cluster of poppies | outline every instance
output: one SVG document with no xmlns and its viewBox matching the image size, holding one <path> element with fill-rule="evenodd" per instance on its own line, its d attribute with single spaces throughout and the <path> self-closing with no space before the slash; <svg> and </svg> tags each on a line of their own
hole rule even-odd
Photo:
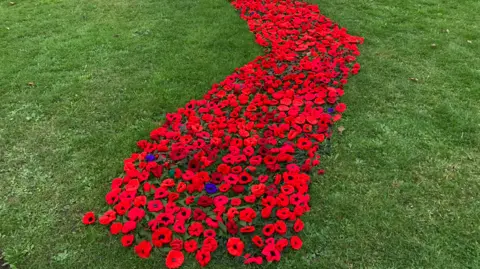
<svg viewBox="0 0 480 269">
<path fill-rule="evenodd" d="M 140 258 L 148 258 L 155 249 L 163 249 L 167 252 L 166 263 L 167 268 L 179 268 L 183 263 L 187 254 L 193 256 L 201 266 L 207 266 L 218 247 L 247 264 L 279 261 L 284 250 L 290 249 L 297 250 L 302 247 L 302 240 L 297 235 L 305 228 L 301 216 L 310 210 L 308 193 L 312 170 L 323 173 L 318 167 L 322 148 L 331 135 L 334 122 L 340 120 L 347 106 L 338 100 L 344 93 L 343 87 L 349 76 L 358 72 L 360 66 L 355 61 L 362 38 L 349 35 L 329 19 L 320 14 L 317 6 L 291 0 L 236 0 L 231 3 L 247 23 L 258 44 L 265 47 L 266 54 L 237 69 L 223 81 L 214 85 L 202 100 L 193 100 L 173 113 L 169 113 L 161 126 L 151 132 L 150 139 L 137 142 L 140 151 L 124 161 L 124 175 L 113 180 L 105 199 L 110 209 L 98 217 L 91 211 L 83 216 L 83 224 L 99 223 L 109 227 L 110 233 L 121 235 L 120 241 L 124 247 L 131 247 Z"/>
</svg>

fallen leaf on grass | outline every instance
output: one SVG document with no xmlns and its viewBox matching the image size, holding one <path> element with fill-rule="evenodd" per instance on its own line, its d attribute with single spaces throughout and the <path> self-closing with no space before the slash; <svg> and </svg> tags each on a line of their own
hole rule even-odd
<svg viewBox="0 0 480 269">
<path fill-rule="evenodd" d="M 419 82 L 419 79 L 417 78 L 412 77 L 410 78 L 409 79 L 409 80 L 415 82 Z"/>
<path fill-rule="evenodd" d="M 434 43 L 432 44 L 431 45 L 432 48 L 436 48 L 437 46 L 438 45 Z"/>
<path fill-rule="evenodd" d="M 34 82 L 29 82 L 27 85 L 32 87 L 36 85 L 35 84 Z"/>
<path fill-rule="evenodd" d="M 338 126 L 338 131 L 341 135 L 345 129 L 345 127 L 344 126 L 340 126 L 339 128 Z"/>
</svg>

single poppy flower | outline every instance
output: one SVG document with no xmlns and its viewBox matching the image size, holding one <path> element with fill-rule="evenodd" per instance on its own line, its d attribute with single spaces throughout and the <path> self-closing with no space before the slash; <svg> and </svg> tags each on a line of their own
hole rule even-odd
<svg viewBox="0 0 480 269">
<path fill-rule="evenodd" d="M 158 247 L 162 247 L 163 244 L 165 244 L 169 243 L 172 239 L 172 234 L 173 234 L 171 230 L 165 227 L 162 227 L 158 229 L 152 234 L 152 242 L 154 246 Z"/>
<path fill-rule="evenodd" d="M 297 250 L 299 250 L 302 246 L 303 243 L 301 239 L 297 236 L 293 236 L 290 238 L 290 242 L 292 249 Z"/>
<path fill-rule="evenodd" d="M 215 238 L 216 234 L 215 230 L 211 229 L 208 229 L 203 232 L 204 237 L 211 237 Z"/>
<path fill-rule="evenodd" d="M 245 257 L 244 265 L 245 264 L 250 264 L 254 263 L 260 265 L 263 263 L 263 258 L 260 256 L 256 256 L 258 257 Z"/>
<path fill-rule="evenodd" d="M 174 232 L 178 233 L 179 234 L 184 234 L 186 232 L 185 221 L 181 220 L 178 220 L 173 224 L 173 228 Z"/>
<path fill-rule="evenodd" d="M 112 223 L 112 225 L 110 227 L 110 233 L 114 235 L 118 234 L 122 231 L 123 225 L 121 222 L 114 222 L 116 223 Z"/>
<path fill-rule="evenodd" d="M 227 223 L 226 226 L 227 232 L 232 235 L 236 235 L 238 232 L 238 226 L 236 222 L 230 219 Z"/>
<path fill-rule="evenodd" d="M 87 212 L 83 217 L 82 222 L 84 223 L 82 224 L 89 225 L 95 223 L 95 216 L 93 212 Z"/>
<path fill-rule="evenodd" d="M 197 203 L 199 206 L 204 207 L 208 207 L 212 205 L 213 203 L 213 199 L 210 197 L 204 195 L 200 197 Z"/>
<path fill-rule="evenodd" d="M 184 255 L 181 251 L 175 250 L 171 250 L 167 255 L 166 260 L 166 264 L 167 268 L 172 269 L 180 268 L 184 261 Z"/>
<path fill-rule="evenodd" d="M 275 244 L 275 248 L 279 251 L 282 252 L 286 246 L 288 246 L 289 241 L 287 239 L 283 238 L 279 239 Z"/>
<path fill-rule="evenodd" d="M 201 235 L 204 229 L 202 223 L 198 222 L 192 222 L 188 228 L 188 231 L 189 235 L 197 237 Z"/>
<path fill-rule="evenodd" d="M 157 215 L 156 220 L 158 220 L 159 223 L 164 226 L 168 226 L 174 224 L 175 220 L 175 217 L 170 213 L 161 213 Z"/>
<path fill-rule="evenodd" d="M 181 251 L 183 248 L 183 241 L 181 239 L 177 238 L 175 239 L 173 239 L 170 243 L 170 247 L 174 250 L 176 250 Z"/>
<path fill-rule="evenodd" d="M 287 231 L 287 227 L 284 221 L 280 221 L 280 220 L 275 223 L 275 232 L 281 235 L 284 235 Z"/>
<path fill-rule="evenodd" d="M 241 228 L 240 227 L 240 232 L 243 233 L 253 233 L 255 230 L 255 226 L 246 226 Z"/>
<path fill-rule="evenodd" d="M 256 218 L 256 211 L 251 208 L 245 208 L 244 210 L 240 211 L 239 218 L 241 220 L 247 222 L 247 223 L 252 222 L 253 219 Z"/>
<path fill-rule="evenodd" d="M 126 234 L 136 229 L 137 225 L 137 222 L 133 221 L 128 221 L 124 223 L 122 229 L 122 233 Z"/>
<path fill-rule="evenodd" d="M 124 247 L 128 247 L 132 245 L 134 240 L 134 235 L 130 234 L 122 236 L 121 241 L 121 242 Z"/>
<path fill-rule="evenodd" d="M 279 261 L 281 257 L 280 252 L 276 249 L 274 244 L 268 244 L 262 251 L 262 253 L 265 257 L 268 262 Z"/>
<path fill-rule="evenodd" d="M 192 240 L 188 240 L 184 242 L 184 247 L 185 251 L 189 252 L 187 253 L 192 253 L 196 251 L 198 247 L 197 244 L 197 242 L 195 240 L 191 239 Z"/>
<path fill-rule="evenodd" d="M 245 186 L 241 185 L 235 185 L 232 187 L 232 191 L 238 194 L 243 193 L 245 190 Z"/>
<path fill-rule="evenodd" d="M 134 247 L 134 249 L 137 255 L 141 258 L 145 259 L 149 257 L 152 249 L 152 246 L 150 242 L 145 240 L 144 240 Z"/>
<path fill-rule="evenodd" d="M 299 218 L 297 218 L 293 226 L 293 230 L 298 233 L 299 232 L 303 230 L 304 226 L 304 225 L 303 221 Z"/>
<path fill-rule="evenodd" d="M 233 256 L 241 256 L 243 252 L 244 248 L 244 244 L 241 240 L 240 238 L 232 237 L 233 238 L 229 238 L 227 242 L 227 251 Z"/>
<path fill-rule="evenodd" d="M 230 199 L 230 204 L 235 207 L 238 206 L 240 206 L 242 202 L 240 198 L 234 198 Z"/>
<path fill-rule="evenodd" d="M 262 232 L 263 232 L 264 235 L 268 237 L 272 235 L 275 231 L 275 225 L 273 224 L 266 224 L 263 228 Z"/>
<path fill-rule="evenodd" d="M 218 247 L 218 243 L 215 238 L 211 237 L 207 237 L 203 242 L 202 249 L 206 250 L 210 252 L 214 252 Z"/>
<path fill-rule="evenodd" d="M 211 255 L 209 251 L 207 250 L 201 249 L 199 250 L 198 250 L 195 256 L 195 257 L 197 261 L 200 265 L 201 267 L 205 267 L 209 263 L 211 259 Z"/>
</svg>

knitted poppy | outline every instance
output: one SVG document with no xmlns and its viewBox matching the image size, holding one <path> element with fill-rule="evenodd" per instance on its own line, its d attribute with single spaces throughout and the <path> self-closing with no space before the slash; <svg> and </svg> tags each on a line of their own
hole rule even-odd
<svg viewBox="0 0 480 269">
<path fill-rule="evenodd" d="M 134 240 L 134 235 L 130 234 L 126 235 L 125 235 L 121 238 L 121 242 L 124 247 L 128 247 L 128 246 L 132 245 L 132 244 Z"/>
<path fill-rule="evenodd" d="M 166 264 L 167 268 L 172 269 L 178 268 L 183 264 L 184 260 L 184 255 L 181 251 L 175 250 L 171 250 L 167 255 L 166 260 Z"/>
<path fill-rule="evenodd" d="M 144 240 L 134 247 L 134 249 L 135 253 L 141 258 L 148 258 L 152 249 L 152 246 L 150 242 L 145 240 Z"/>
<path fill-rule="evenodd" d="M 233 256 L 241 256 L 243 252 L 244 248 L 244 244 L 241 240 L 241 239 L 234 237 L 230 238 L 229 238 L 227 242 L 227 251 Z"/>
<path fill-rule="evenodd" d="M 290 238 L 290 242 L 291 246 L 294 250 L 299 250 L 302 246 L 303 243 L 301 239 L 297 236 L 293 236 Z"/>
<path fill-rule="evenodd" d="M 279 261 L 282 252 L 288 249 L 300 249 L 302 240 L 295 234 L 304 230 L 304 224 L 300 217 L 309 211 L 311 175 L 315 172 L 323 174 L 324 170 L 320 169 L 321 149 L 334 133 L 336 122 L 341 119 L 346 107 L 339 99 L 345 94 L 344 86 L 352 74 L 358 73 L 360 66 L 356 61 L 363 38 L 348 35 L 346 30 L 320 14 L 317 6 L 297 1 L 231 0 L 231 4 L 247 23 L 259 45 L 266 47 L 267 53 L 236 69 L 222 81 L 215 84 L 200 100 L 190 100 L 185 106 L 166 114 L 162 124 L 150 133 L 150 139 L 137 142 L 140 152 L 131 154 L 123 163 L 124 176 L 113 179 L 105 200 L 111 209 L 98 217 L 99 224 L 108 226 L 112 234 L 123 234 L 121 241 L 124 247 L 132 246 L 135 238 L 142 240 L 133 249 L 142 258 L 149 257 L 152 247 L 161 247 L 168 252 L 166 262 L 167 268 L 178 268 L 184 263 L 183 248 L 188 253 L 193 253 L 201 266 L 207 265 L 218 247 L 226 248 L 232 256 L 242 256 L 245 264 Z M 95 223 L 95 215 L 89 211 L 82 219 L 83 224 Z"/>
<path fill-rule="evenodd" d="M 86 212 L 88 213 L 84 213 L 86 214 L 84 215 L 82 220 L 83 224 L 88 225 L 95 223 L 95 216 L 93 212 Z"/>
<path fill-rule="evenodd" d="M 197 261 L 200 265 L 201 267 L 205 267 L 209 263 L 211 259 L 211 255 L 209 251 L 201 249 L 202 250 L 198 250 L 195 256 L 195 257 Z"/>
<path fill-rule="evenodd" d="M 195 240 L 191 239 L 192 240 L 188 240 L 184 242 L 184 247 L 185 251 L 189 252 L 187 253 L 192 253 L 196 251 L 198 247 L 197 244 L 197 242 Z"/>
</svg>

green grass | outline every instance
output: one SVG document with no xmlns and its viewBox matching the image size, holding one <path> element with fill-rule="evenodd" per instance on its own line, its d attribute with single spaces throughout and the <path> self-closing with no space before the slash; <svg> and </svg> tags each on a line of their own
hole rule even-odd
<svg viewBox="0 0 480 269">
<path fill-rule="evenodd" d="M 0 248 L 9 263 L 20 268 L 162 268 L 164 263 L 160 256 L 144 261 L 137 258 L 101 227 L 84 227 L 79 221 L 84 211 L 104 208 L 103 198 L 111 179 L 121 173 L 123 159 L 135 150 L 135 142 L 146 137 L 166 111 L 171 111 L 193 98 L 200 98 L 210 86 L 261 53 L 246 25 L 225 0 L 146 0 L 142 1 L 54 0 L 22 0 L 10 7 L 9 1 L 0 0 L 0 222 Z M 480 2 L 473 0 L 454 1 L 438 0 L 372 1 L 316 0 L 324 14 L 366 40 L 362 47 L 361 72 L 348 83 L 344 100 L 350 107 L 341 123 L 346 131 L 334 138 L 333 153 L 322 160 L 328 174 L 315 180 L 311 190 L 313 209 L 306 217 L 305 246 L 300 252 L 286 254 L 278 268 L 480 268 L 480 86 L 480 65 L 477 58 L 480 47 L 480 26 L 477 21 Z M 235 268 L 236 264 L 219 253 L 210 268 Z M 196 268 L 195 263 L 188 263 L 185 268 Z"/>
</svg>

